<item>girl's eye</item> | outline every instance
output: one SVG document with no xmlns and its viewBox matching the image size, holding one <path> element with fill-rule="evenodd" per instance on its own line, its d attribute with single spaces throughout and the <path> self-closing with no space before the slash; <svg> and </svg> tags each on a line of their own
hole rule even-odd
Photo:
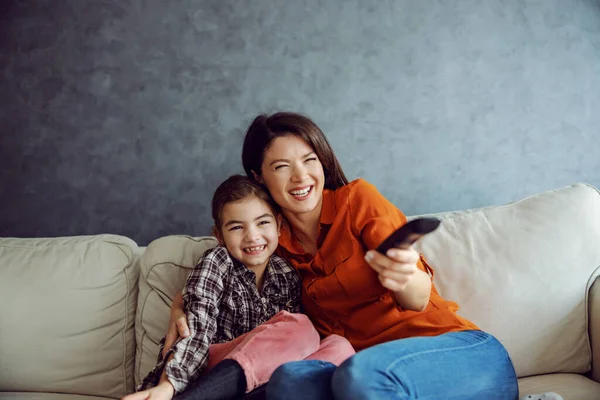
<svg viewBox="0 0 600 400">
<path fill-rule="evenodd" d="M 278 169 L 288 166 L 284 164 L 281 164 L 274 167 L 275 170 L 280 170 Z"/>
<path fill-rule="evenodd" d="M 260 221 L 258 224 L 259 226 L 269 224 L 270 222 L 271 221 L 266 221 L 267 220 L 263 221 Z"/>
<path fill-rule="evenodd" d="M 305 162 L 312 161 L 316 161 L 317 159 L 317 157 L 311 157 L 307 159 L 306 158 Z"/>
<path fill-rule="evenodd" d="M 229 231 L 239 230 L 242 229 L 242 226 L 234 226 L 230 228 Z"/>
</svg>

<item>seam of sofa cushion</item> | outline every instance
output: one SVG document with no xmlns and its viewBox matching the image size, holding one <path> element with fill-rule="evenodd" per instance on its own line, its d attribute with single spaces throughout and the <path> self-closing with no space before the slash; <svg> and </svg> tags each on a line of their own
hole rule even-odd
<svg viewBox="0 0 600 400">
<path fill-rule="evenodd" d="M 125 277 L 126 285 L 126 295 L 127 293 L 125 304 L 125 323 L 122 330 L 123 350 L 123 358 L 122 365 L 124 392 L 126 394 L 128 394 L 127 381 L 126 364 L 127 358 L 127 337 L 126 333 L 130 317 L 129 308 L 130 297 L 131 293 L 129 293 L 130 283 L 130 278 L 127 272 L 128 272 L 126 267 L 123 271 Z M 131 262 L 129 266 L 131 266 Z"/>
<path fill-rule="evenodd" d="M 62 236 L 54 237 L 2 237 L 2 239 L 11 240 L 18 240 L 22 241 L 24 240 L 39 241 L 45 240 L 48 242 L 43 244 L 37 243 L 34 245 L 26 245 L 22 244 L 18 245 L 4 243 L 0 246 L 6 247 L 17 248 L 48 247 L 82 245 L 86 245 L 98 241 L 114 244 L 118 246 L 135 244 L 135 247 L 139 247 L 133 239 L 125 236 L 114 234 L 99 234 L 95 235 Z M 112 238 L 119 238 L 123 239 L 123 242 L 116 241 Z M 69 241 L 62 243 L 56 243 L 62 240 Z"/>
<path fill-rule="evenodd" d="M 104 242 L 115 245 L 127 258 L 129 261 L 128 266 L 130 266 L 135 258 L 134 254 L 129 254 L 121 247 L 125 244 L 108 240 L 104 240 Z M 132 241 L 136 246 L 137 248 L 137 243 L 135 243 L 132 239 Z M 131 247 L 128 248 L 131 249 Z"/>
<path fill-rule="evenodd" d="M 155 268 L 159 266 L 168 265 L 173 265 L 171 266 L 182 268 L 186 270 L 192 270 L 197 267 L 196 266 L 195 264 L 193 267 L 187 267 L 187 266 L 168 261 L 169 262 L 160 262 L 155 264 L 150 268 L 148 269 L 147 273 L 144 277 L 147 281 L 150 274 L 153 270 Z M 151 290 L 156 290 L 153 286 Z"/>
<path fill-rule="evenodd" d="M 149 284 L 147 281 L 147 277 L 143 277 L 150 288 L 150 289 L 146 294 L 143 300 L 139 315 L 142 337 L 140 340 L 140 349 L 139 347 L 140 356 L 137 362 L 138 364 L 136 369 L 139 374 L 141 367 L 141 360 L 143 352 L 143 346 L 144 340 L 147 335 L 147 332 L 145 328 L 143 323 L 143 319 L 145 311 L 145 307 L 147 303 L 147 299 L 151 293 L 154 289 Z M 140 373 L 138 381 L 141 383 L 142 378 Z M 135 370 L 134 373 L 135 375 Z"/>
<path fill-rule="evenodd" d="M 129 261 L 128 265 L 122 270 L 125 277 L 126 285 L 125 315 L 125 322 L 122 330 L 123 352 L 123 357 L 121 366 L 123 377 L 123 393 L 128 394 L 127 381 L 126 360 L 127 362 L 127 328 L 130 317 L 129 308 L 130 298 L 130 278 L 128 275 L 128 268 L 132 268 L 135 258 L 134 254 L 129 254 L 121 247 L 126 244 L 108 240 L 103 241 L 114 245 L 126 256 Z M 137 247 L 137 243 L 130 239 L 134 243 Z"/>
<path fill-rule="evenodd" d="M 595 186 L 588 183 L 578 183 L 571 186 L 580 186 L 578 185 L 586 186 L 592 189 L 594 189 L 600 196 L 600 189 L 596 187 Z"/>
<path fill-rule="evenodd" d="M 172 237 L 186 238 L 197 243 L 198 243 L 204 240 L 215 240 L 217 239 L 213 236 L 202 236 L 196 237 L 188 235 L 167 235 L 169 236 L 164 236 L 156 239 L 149 244 L 148 243 L 148 247 L 153 243 L 162 239 Z"/>
<path fill-rule="evenodd" d="M 128 394 L 127 380 L 128 376 L 126 369 L 127 355 L 128 351 L 127 342 L 127 327 L 131 316 L 130 315 L 129 308 L 131 299 L 130 286 L 131 278 L 128 273 L 128 269 L 134 267 L 134 263 L 136 258 L 134 254 L 130 254 L 123 249 L 123 246 L 128 244 L 110 240 L 103 240 L 104 242 L 115 245 L 126 257 L 129 261 L 127 266 L 123 270 L 123 274 L 125 278 L 126 288 L 125 292 L 126 296 L 125 303 L 125 319 L 122 331 L 121 333 L 123 345 L 123 356 L 121 365 L 123 377 L 123 393 Z M 136 242 L 128 238 L 132 242 L 137 246 Z M 127 247 L 132 250 L 131 246 Z"/>
<path fill-rule="evenodd" d="M 140 354 L 139 359 L 135 362 L 138 364 L 136 370 L 138 374 L 137 380 L 140 385 L 144 377 L 141 376 L 141 368 L 143 353 L 143 345 L 146 338 L 147 334 L 145 329 L 143 329 L 142 336 L 140 340 L 140 348 L 139 350 Z M 136 377 L 134 375 L 134 381 Z"/>
<path fill-rule="evenodd" d="M 589 295 L 590 291 L 596 280 L 599 276 L 597 271 L 600 271 L 600 266 L 599 264 L 592 273 L 588 279 L 588 282 L 586 283 L 585 304 L 585 315 L 586 321 L 585 325 L 586 329 L 586 341 L 588 348 L 589 354 L 591 355 L 589 364 L 588 365 L 588 372 L 592 370 L 593 352 L 591 341 L 590 324 L 590 320 L 589 316 L 590 310 L 589 299 Z"/>
<path fill-rule="evenodd" d="M 145 260 L 144 256 L 147 250 L 153 248 L 152 244 L 164 238 L 171 237 L 176 237 L 185 238 L 190 240 L 196 243 L 200 243 L 207 240 L 218 244 L 218 240 L 213 236 L 208 236 L 194 237 L 187 235 L 171 235 L 156 239 L 148 245 L 146 250 L 142 256 L 140 257 L 140 261 Z M 168 264 L 174 265 L 174 266 L 186 269 L 194 269 L 200 257 L 199 257 L 193 267 L 189 268 L 184 265 L 178 264 L 171 261 L 162 261 L 155 263 L 148 270 L 146 275 L 144 276 L 146 279 L 154 268 L 159 265 Z"/>
<path fill-rule="evenodd" d="M 8 244 L 4 243 L 0 243 L 0 247 L 12 248 L 29 249 L 37 248 L 58 247 L 73 247 L 88 246 L 94 242 L 82 242 L 68 243 L 60 244 L 56 243 L 41 245 L 38 244 L 29 246 Z M 131 261 L 131 256 L 120 247 L 127 246 L 131 249 L 126 243 L 121 243 L 113 241 L 103 240 L 99 240 L 98 242 L 106 243 L 114 245 L 121 251 L 125 254 L 127 258 Z M 1 239 L 23 239 L 21 238 L 16 238 L 9 237 Z M 134 244 L 136 243 L 132 241 Z"/>
</svg>

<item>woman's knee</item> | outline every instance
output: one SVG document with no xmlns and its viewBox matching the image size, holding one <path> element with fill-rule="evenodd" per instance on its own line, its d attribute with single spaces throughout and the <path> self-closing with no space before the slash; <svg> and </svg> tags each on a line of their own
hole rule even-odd
<svg viewBox="0 0 600 400">
<path fill-rule="evenodd" d="M 313 361 L 299 361 L 286 363 L 278 367 L 271 376 L 267 385 L 266 392 L 269 399 L 289 398 L 292 393 L 307 395 L 303 398 L 311 398 L 318 399 L 325 398 L 329 399 L 331 396 L 320 396 L 330 392 L 331 376 L 335 368 L 333 364 L 317 360 Z"/>
<path fill-rule="evenodd" d="M 293 362 L 283 364 L 276 368 L 269 379 L 268 383 L 268 387 L 272 390 L 278 390 L 282 384 L 290 384 L 294 379 L 294 369 Z"/>
<path fill-rule="evenodd" d="M 409 398 L 403 388 L 395 380 L 391 380 L 389 375 L 381 366 L 376 353 L 364 350 L 344 361 L 335 371 L 332 378 L 332 391 L 336 399 L 346 399 L 350 400 L 357 399 L 388 398 L 402 399 Z"/>
<path fill-rule="evenodd" d="M 335 397 L 341 399 L 361 398 L 361 394 L 364 389 L 363 385 L 369 381 L 366 376 L 367 372 L 362 361 L 359 353 L 349 358 L 340 365 L 334 372 L 332 378 L 332 390 Z"/>
</svg>

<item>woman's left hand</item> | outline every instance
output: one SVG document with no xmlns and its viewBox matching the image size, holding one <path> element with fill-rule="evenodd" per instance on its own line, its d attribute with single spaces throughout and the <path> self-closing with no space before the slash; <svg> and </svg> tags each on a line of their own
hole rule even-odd
<svg viewBox="0 0 600 400">
<path fill-rule="evenodd" d="M 172 385 L 167 381 L 161 381 L 158 385 L 147 390 L 142 391 L 131 394 L 124 397 L 120 400 L 171 400 L 174 395 L 174 389 Z"/>
<path fill-rule="evenodd" d="M 392 248 L 384 255 L 375 250 L 371 250 L 366 253 L 365 258 L 367 262 L 377 273 L 382 286 L 394 292 L 403 291 L 415 276 L 419 270 L 417 266 L 419 255 L 412 247 L 405 249 Z"/>
</svg>

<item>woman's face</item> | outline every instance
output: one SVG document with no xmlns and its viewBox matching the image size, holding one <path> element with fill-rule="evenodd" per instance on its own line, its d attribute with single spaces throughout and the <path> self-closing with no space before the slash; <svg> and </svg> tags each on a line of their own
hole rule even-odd
<svg viewBox="0 0 600 400">
<path fill-rule="evenodd" d="M 300 137 L 291 134 L 274 139 L 265 153 L 262 165 L 262 181 L 269 191 L 274 200 L 280 205 L 285 212 L 296 214 L 308 213 L 316 210 L 320 213 L 325 178 L 323 167 L 312 147 Z"/>
</svg>

